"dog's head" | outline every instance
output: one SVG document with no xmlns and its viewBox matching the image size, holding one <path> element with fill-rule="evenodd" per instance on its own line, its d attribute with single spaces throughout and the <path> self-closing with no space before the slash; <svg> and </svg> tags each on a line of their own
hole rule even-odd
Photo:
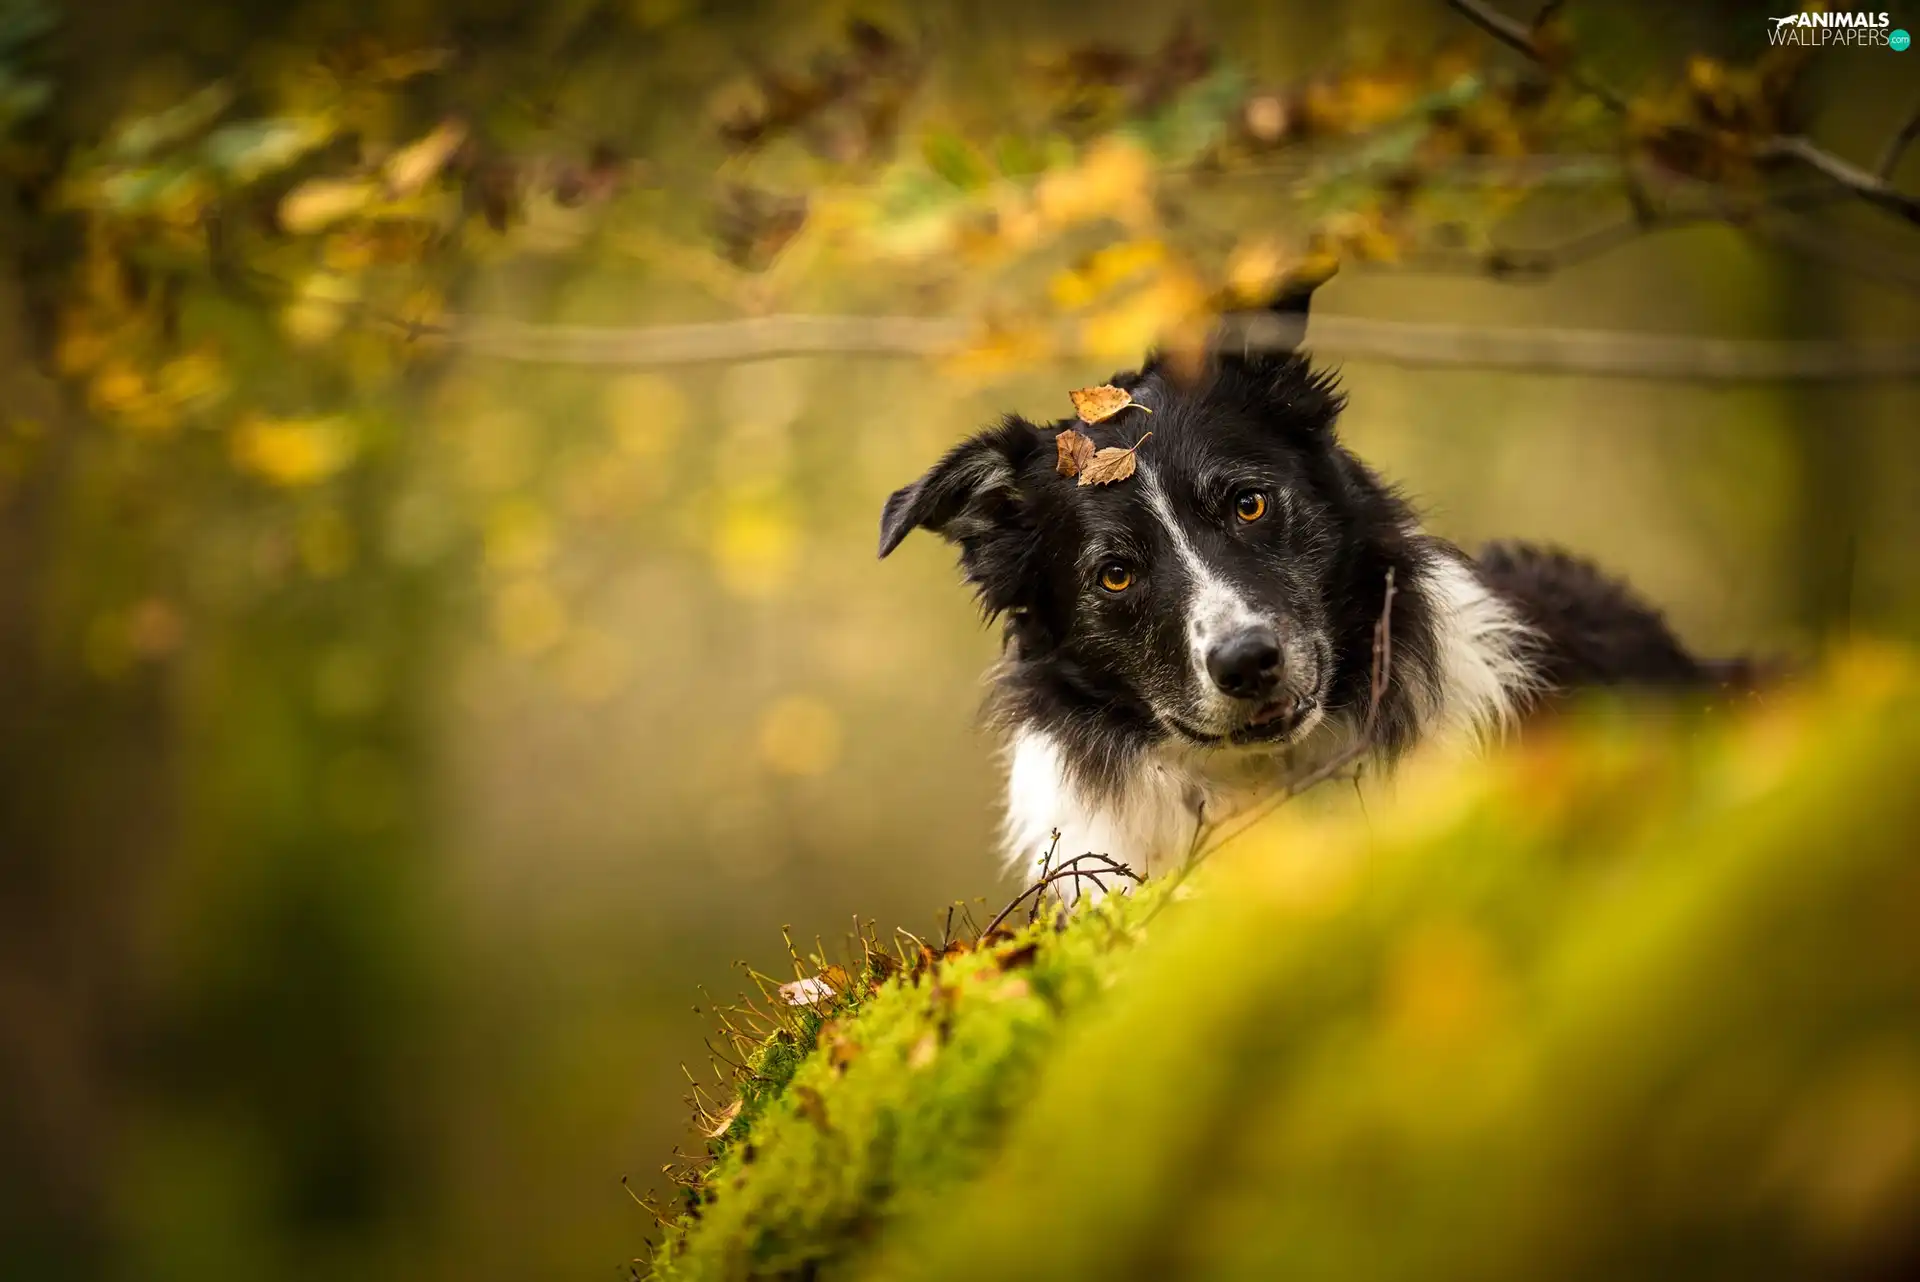
<svg viewBox="0 0 1920 1282">
<path fill-rule="evenodd" d="M 1078 705 L 1134 720 L 1151 738 L 1214 746 L 1286 743 L 1302 736 L 1330 712 L 1355 702 L 1353 654 L 1364 664 L 1391 545 L 1405 537 L 1405 509 L 1337 442 L 1334 423 L 1343 403 L 1333 380 L 1291 352 L 1261 357 L 1214 357 L 1197 379 L 1181 379 L 1158 365 L 1115 378 L 1137 405 L 1093 427 L 1071 419 L 1044 426 L 1015 417 L 958 445 L 917 481 L 890 496 L 882 515 L 880 553 L 884 558 L 913 528 L 924 527 L 959 545 L 962 568 L 990 615 L 1006 615 L 1016 664 L 1070 690 Z M 1057 469 L 1056 437 L 1067 427 L 1085 432 L 1099 447 L 1140 445 L 1134 475 L 1110 484 L 1083 485 Z"/>
</svg>

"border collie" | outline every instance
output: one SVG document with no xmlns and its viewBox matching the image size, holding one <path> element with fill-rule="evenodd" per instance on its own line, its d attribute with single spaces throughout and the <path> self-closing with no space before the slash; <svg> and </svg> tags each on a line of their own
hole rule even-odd
<svg viewBox="0 0 1920 1282">
<path fill-rule="evenodd" d="M 883 559 L 916 527 L 958 544 L 961 568 L 990 619 L 1004 619 L 1005 646 L 989 708 L 1009 740 L 1006 838 L 1009 861 L 1024 868 L 1056 854 L 1102 853 L 1147 875 L 1186 858 L 1199 831 L 1359 744 L 1383 764 L 1428 739 L 1476 742 L 1495 737 L 1552 694 L 1594 684 L 1703 689 L 1729 681 L 1739 668 L 1691 657 L 1654 608 L 1583 560 L 1528 544 L 1495 544 L 1476 558 L 1422 530 L 1409 504 L 1342 445 L 1334 426 L 1343 404 L 1335 379 L 1294 350 L 1222 352 L 1217 344 L 1193 377 L 1156 354 L 1142 370 L 1114 376 L 1135 404 L 1094 426 L 1072 419 L 1041 425 L 1015 416 L 965 441 L 885 503 L 879 539 Z M 1110 484 L 1081 485 L 1057 467 L 1056 436 L 1072 427 L 1102 447 L 1139 445 L 1133 475 Z M 1375 629 L 1393 585 L 1381 694 L 1374 699 Z M 1305 304 L 1296 297 L 1275 307 L 1304 328 Z"/>
</svg>

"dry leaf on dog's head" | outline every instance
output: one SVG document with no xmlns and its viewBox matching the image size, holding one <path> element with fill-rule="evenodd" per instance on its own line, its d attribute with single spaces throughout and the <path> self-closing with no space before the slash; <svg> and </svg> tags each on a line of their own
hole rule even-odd
<svg viewBox="0 0 1920 1282">
<path fill-rule="evenodd" d="M 1136 451 L 1153 433 L 1146 433 L 1130 448 L 1109 447 L 1099 450 L 1080 472 L 1078 480 L 1080 485 L 1104 485 L 1127 479 L 1133 475 L 1136 469 Z"/>
<path fill-rule="evenodd" d="M 1102 385 L 1071 391 L 1070 395 L 1078 417 L 1083 421 L 1090 424 L 1101 422 L 1136 404 L 1128 390 L 1112 385 Z M 1144 406 L 1136 406 L 1146 412 L 1152 412 Z"/>
<path fill-rule="evenodd" d="M 1057 435 L 1056 444 L 1058 457 L 1056 466 L 1059 474 L 1069 477 L 1076 476 L 1094 456 L 1095 446 L 1090 438 L 1074 429 L 1064 429 Z"/>
</svg>

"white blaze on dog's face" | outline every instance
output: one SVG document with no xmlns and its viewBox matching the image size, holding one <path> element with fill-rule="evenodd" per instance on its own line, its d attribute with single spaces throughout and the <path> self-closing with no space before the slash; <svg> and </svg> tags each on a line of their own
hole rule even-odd
<svg viewBox="0 0 1920 1282">
<path fill-rule="evenodd" d="M 1380 504 L 1332 433 L 1341 398 L 1303 359 L 1287 357 L 1257 362 L 1224 361 L 1191 386 L 1153 370 L 1123 382 L 1139 406 L 1092 427 L 1068 421 L 1044 428 L 1014 418 L 958 447 L 920 481 L 892 496 L 882 522 L 883 555 L 916 525 L 935 529 L 960 546 L 963 566 L 990 614 L 1005 613 L 1022 680 L 1051 719 L 1084 718 L 1084 725 L 1135 741 L 1230 745 L 1287 743 L 1304 734 L 1329 712 L 1365 701 L 1365 666 L 1384 568 L 1354 551 L 1400 537 L 1398 510 Z M 1056 471 L 1054 439 L 1068 425 L 1092 435 L 1097 446 L 1132 446 L 1151 428 L 1133 476 L 1108 485 L 1081 485 Z"/>
<path fill-rule="evenodd" d="M 1245 737 L 1268 725 L 1273 731 L 1257 737 L 1288 737 L 1302 733 L 1321 717 L 1321 645 L 1300 617 L 1320 613 L 1262 588 L 1261 579 L 1286 572 L 1284 567 L 1259 564 L 1261 558 L 1236 557 L 1209 544 L 1217 544 L 1198 503 L 1185 515 L 1176 509 L 1156 468 L 1149 464 L 1139 470 L 1144 502 L 1162 526 L 1185 600 L 1175 607 L 1183 614 L 1191 675 L 1187 690 L 1169 700 L 1165 691 L 1153 701 L 1162 721 L 1194 738 Z M 1288 502 L 1284 491 L 1256 481 L 1236 490 L 1231 506 L 1235 523 L 1247 526 L 1272 517 L 1276 505 Z"/>
</svg>

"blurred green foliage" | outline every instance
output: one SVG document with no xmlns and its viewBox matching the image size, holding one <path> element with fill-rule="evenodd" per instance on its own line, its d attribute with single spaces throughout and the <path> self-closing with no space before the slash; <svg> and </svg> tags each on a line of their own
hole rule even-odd
<svg viewBox="0 0 1920 1282">
<path fill-rule="evenodd" d="M 1285 817 L 1197 875 L 1177 902 L 1149 890 L 894 979 L 830 1023 L 779 1029 L 769 1047 L 810 1032 L 819 1046 L 768 1105 L 749 1057 L 736 1079 L 756 1098 L 751 1133 L 736 1141 L 724 1128 L 653 1264 L 656 1277 L 1369 1278 L 1898 1276 L 1920 1250 L 1920 883 L 1912 860 L 1920 803 L 1905 782 L 1920 741 L 1920 677 L 1908 655 L 1846 653 L 1821 678 L 1711 725 L 1615 710 L 1579 719 L 1483 765 L 1417 764 L 1393 801 L 1362 816 Z"/>
</svg>

